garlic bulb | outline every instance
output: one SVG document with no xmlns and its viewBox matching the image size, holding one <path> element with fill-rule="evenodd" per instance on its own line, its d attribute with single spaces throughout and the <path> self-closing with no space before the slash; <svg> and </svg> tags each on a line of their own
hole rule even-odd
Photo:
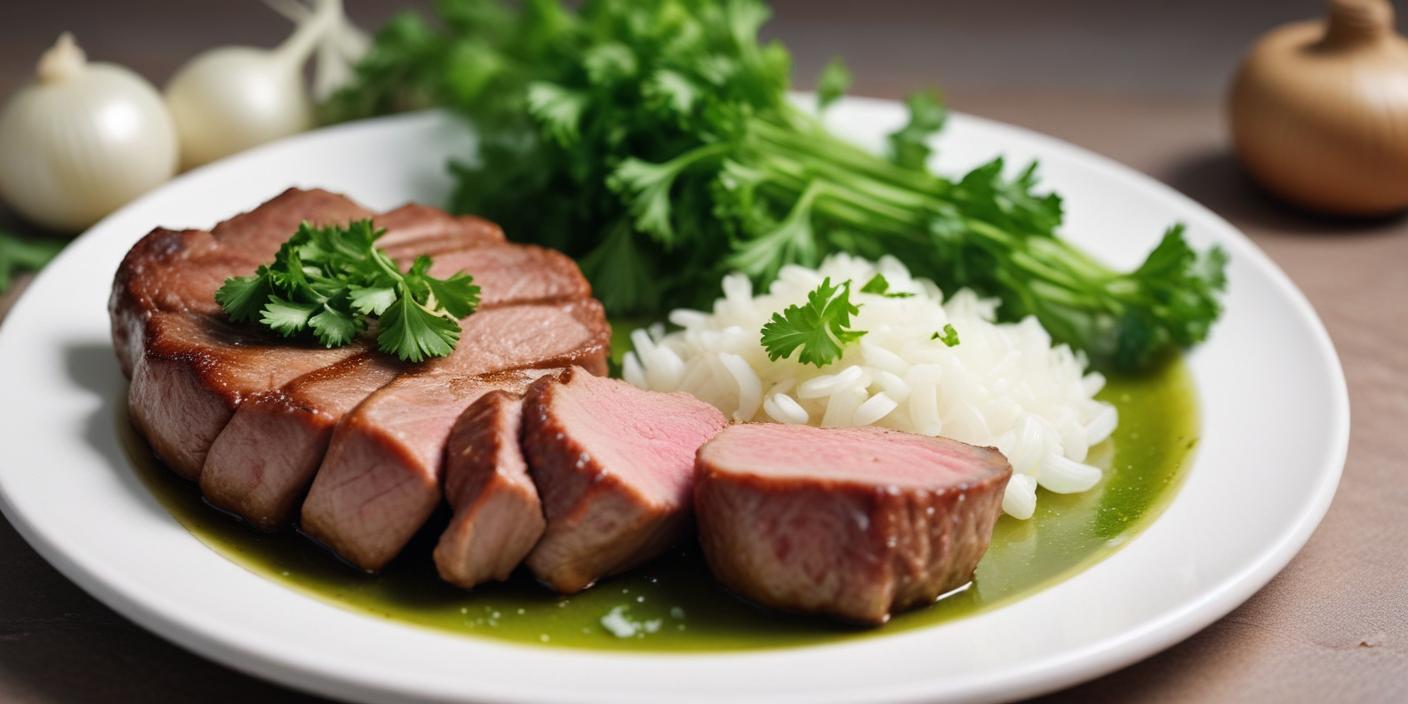
<svg viewBox="0 0 1408 704">
<path fill-rule="evenodd" d="M 39 225 L 64 232 L 79 232 L 138 195 L 171 178 L 177 166 L 177 140 L 174 126 L 156 89 L 138 75 L 122 67 L 105 63 L 89 63 L 71 35 L 64 33 L 39 61 L 36 81 L 17 92 L 0 115 L 0 196 L 23 216 Z"/>
<path fill-rule="evenodd" d="M 1234 82 L 1229 105 L 1234 145 L 1245 167 L 1258 182 L 1282 198 L 1309 209 L 1343 215 L 1377 215 L 1408 208 L 1408 42 L 1394 31 L 1393 9 L 1387 0 L 1331 0 L 1328 21 L 1292 24 L 1270 32 L 1249 52 Z"/>
<path fill-rule="evenodd" d="M 317 9 L 302 20 L 296 30 L 282 45 L 272 50 L 249 47 L 221 47 L 200 54 L 176 73 L 166 87 L 166 101 L 179 131 L 183 167 L 193 167 L 308 128 L 313 122 L 312 105 L 303 81 L 302 67 L 328 27 L 341 15 L 341 0 L 318 0 Z"/>
</svg>

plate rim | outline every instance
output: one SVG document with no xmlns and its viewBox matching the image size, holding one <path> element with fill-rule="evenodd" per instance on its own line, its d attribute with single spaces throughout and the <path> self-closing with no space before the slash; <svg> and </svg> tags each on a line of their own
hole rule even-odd
<svg viewBox="0 0 1408 704">
<path fill-rule="evenodd" d="M 1268 256 L 1237 228 L 1187 196 L 1145 174 L 1079 146 L 1028 129 L 965 114 L 958 119 L 1021 134 L 1032 142 L 1058 148 L 1117 175 L 1132 186 L 1217 226 L 1219 238 L 1236 247 L 1235 256 L 1247 258 L 1271 280 L 1279 297 L 1288 301 L 1316 339 L 1317 352 L 1327 361 L 1333 406 L 1328 415 L 1336 422 L 1327 431 L 1326 455 L 1315 462 L 1322 470 L 1309 502 L 1275 544 L 1261 549 L 1258 559 L 1182 606 L 1136 628 L 1056 657 L 1047 658 L 1006 679 L 1001 687 L 979 687 L 957 695 L 966 698 L 1026 696 L 1057 689 L 1118 669 L 1180 641 L 1225 615 L 1270 581 L 1306 543 L 1331 504 L 1343 470 L 1349 443 L 1350 409 L 1343 367 L 1326 328 L 1304 295 Z M 239 670 L 302 690 L 345 697 L 367 696 L 369 687 L 377 697 L 437 696 L 431 692 L 410 693 L 383 689 L 380 682 L 358 682 L 346 672 L 324 672 L 311 662 L 290 662 L 214 632 L 203 632 L 196 620 L 165 612 L 149 599 L 144 601 L 74 558 L 29 522 L 12 501 L 0 471 L 0 510 L 26 541 L 51 564 L 83 590 L 136 623 L 189 650 Z M 178 181 L 246 160 L 255 160 L 310 139 L 328 139 L 405 122 L 442 119 L 437 111 L 385 117 L 322 129 L 251 150 L 235 157 L 181 175 Z M 919 701 L 932 695 L 923 680 L 906 689 L 893 687 L 843 692 L 848 700 Z M 98 230 L 103 224 L 160 196 L 164 187 L 153 190 L 94 226 Z M 849 97 L 845 101 L 870 109 L 895 110 L 899 105 L 893 101 Z M 71 246 L 34 283 L 55 275 L 65 258 L 78 255 Z M 595 657 L 678 658 L 676 654 L 590 654 Z M 484 696 L 535 701 L 539 698 L 521 693 L 480 693 Z M 12 311 L 37 304 L 32 297 L 21 296 Z M 684 657 L 730 657 L 726 655 L 692 654 Z M 13 327 L 0 325 L 0 340 Z M 794 653 L 826 645 L 790 649 Z M 523 647 L 496 642 L 494 647 Z"/>
</svg>

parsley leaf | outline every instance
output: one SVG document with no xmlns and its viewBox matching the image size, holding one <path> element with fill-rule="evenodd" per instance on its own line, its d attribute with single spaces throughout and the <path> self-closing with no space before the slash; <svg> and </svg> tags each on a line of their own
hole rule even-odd
<svg viewBox="0 0 1408 704">
<path fill-rule="evenodd" d="M 448 279 L 438 279 L 426 276 L 425 281 L 436 303 L 456 319 L 468 316 L 477 308 L 480 300 L 480 288 L 473 283 L 473 278 L 467 274 L 460 272 Z"/>
<path fill-rule="evenodd" d="M 551 83 L 540 82 L 529 85 L 527 91 L 527 109 L 533 117 L 541 122 L 546 133 L 564 147 L 569 146 L 580 137 L 579 127 L 582 111 L 586 104 L 586 97 Z"/>
<path fill-rule="evenodd" d="M 924 170 L 932 150 L 928 145 L 930 138 L 942 129 L 947 117 L 947 112 L 937 94 L 930 92 L 920 92 L 910 95 L 906 100 L 906 107 L 909 113 L 909 119 L 905 126 L 890 135 L 889 140 L 892 152 L 891 156 L 894 164 L 907 169 Z"/>
<path fill-rule="evenodd" d="M 933 333 L 930 340 L 937 340 L 941 341 L 948 347 L 954 347 L 960 344 L 958 333 L 954 327 L 950 324 L 945 324 L 942 331 Z"/>
<path fill-rule="evenodd" d="M 389 286 L 373 287 L 349 286 L 350 305 L 355 311 L 363 315 L 380 316 L 397 300 L 397 292 L 395 288 Z"/>
<path fill-rule="evenodd" d="M 809 292 L 806 306 L 791 305 L 779 313 L 774 313 L 771 319 L 761 330 L 761 343 L 772 361 L 788 357 L 800 347 L 798 360 L 802 363 L 822 367 L 840 358 L 844 345 L 856 341 L 867 332 L 850 329 L 851 316 L 859 313 L 859 307 L 849 302 L 850 280 L 834 287 L 827 277 L 817 288 Z"/>
<path fill-rule="evenodd" d="M 303 331 L 307 327 L 309 319 L 319 310 L 319 303 L 302 303 L 286 300 L 276 295 L 271 294 L 261 312 L 260 322 L 267 327 L 288 337 Z"/>
<path fill-rule="evenodd" d="M 889 285 L 887 280 L 882 274 L 877 273 L 859 290 L 863 293 L 868 293 L 880 295 L 889 298 L 909 298 L 915 295 L 909 292 L 889 292 Z"/>
<path fill-rule="evenodd" d="M 8 289 L 14 272 L 23 271 L 38 271 L 63 249 L 66 243 L 61 241 L 37 239 L 24 239 L 6 232 L 0 231 L 0 294 Z"/>
<path fill-rule="evenodd" d="M 377 337 L 378 346 L 381 351 L 392 354 L 403 360 L 417 363 L 432 357 L 443 357 L 450 354 L 460 337 L 461 329 L 457 321 L 445 315 L 439 314 L 416 302 L 406 285 L 402 282 L 397 301 L 380 318 L 380 331 Z"/>
<path fill-rule="evenodd" d="M 816 92 L 818 109 L 823 110 L 843 96 L 850 87 L 852 82 L 852 75 L 841 59 L 837 56 L 824 69 L 818 81 Z"/>
<path fill-rule="evenodd" d="M 429 275 L 432 259 L 419 256 L 405 273 L 383 252 L 375 248 L 375 241 L 384 231 L 374 228 L 370 220 L 359 220 L 343 226 L 316 227 L 306 222 L 280 247 L 272 264 L 260 266 L 253 275 L 228 278 L 214 296 L 229 317 L 236 322 L 255 322 L 286 337 L 309 333 L 328 348 L 349 344 L 369 328 L 369 317 L 378 317 L 378 348 L 408 362 L 449 355 L 461 335 L 458 319 L 471 315 L 480 303 L 480 289 L 464 271 L 443 280 Z"/>
<path fill-rule="evenodd" d="M 342 308 L 324 305 L 321 310 L 308 319 L 308 324 L 321 343 L 330 348 L 342 346 L 351 343 L 363 330 L 366 324 L 364 318 L 347 312 Z"/>
</svg>

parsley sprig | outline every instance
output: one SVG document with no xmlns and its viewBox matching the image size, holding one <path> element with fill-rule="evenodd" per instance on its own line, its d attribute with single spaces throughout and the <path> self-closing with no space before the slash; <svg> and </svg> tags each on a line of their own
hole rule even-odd
<svg viewBox="0 0 1408 704">
<path fill-rule="evenodd" d="M 429 275 L 432 259 L 422 255 L 404 272 L 374 243 L 385 231 L 374 228 L 370 220 L 358 220 L 343 226 L 316 227 L 306 222 L 280 248 L 272 264 L 260 266 L 253 275 L 229 278 L 214 296 L 232 321 L 257 323 L 286 337 L 309 333 L 328 348 L 347 345 L 369 328 L 369 318 L 378 318 L 377 344 L 380 350 L 412 363 L 450 354 L 462 334 L 458 320 L 471 314 L 478 306 L 481 291 L 463 271 L 443 280 Z"/>
<path fill-rule="evenodd" d="M 845 345 L 860 339 L 867 331 L 851 329 L 851 316 L 859 314 L 859 306 L 849 301 L 851 281 L 847 280 L 837 287 L 826 277 L 818 287 L 809 292 L 806 305 L 793 305 L 776 314 L 761 328 L 761 342 L 771 361 L 786 358 L 800 348 L 798 360 L 802 363 L 822 367 L 840 358 Z"/>
</svg>

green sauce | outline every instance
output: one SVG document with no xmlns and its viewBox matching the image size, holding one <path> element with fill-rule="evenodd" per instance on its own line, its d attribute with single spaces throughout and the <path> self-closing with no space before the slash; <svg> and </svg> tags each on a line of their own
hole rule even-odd
<svg viewBox="0 0 1408 704">
<path fill-rule="evenodd" d="M 1107 470 L 1101 484 L 1087 493 L 1065 497 L 1041 491 L 1036 516 L 1025 522 L 1003 516 L 971 586 L 929 607 L 900 614 L 883 628 L 859 630 L 819 619 L 781 614 L 745 604 L 716 585 L 694 547 L 678 549 L 628 574 L 606 580 L 582 594 L 560 598 L 521 573 L 508 582 L 464 592 L 438 580 L 430 553 L 447 516 L 437 515 L 396 561 L 378 576 L 360 574 L 295 533 L 262 535 L 204 504 L 196 488 L 160 466 L 123 417 L 119 422 L 136 472 L 165 507 L 186 528 L 215 551 L 258 575 L 357 613 L 468 636 L 561 647 L 664 652 L 728 650 L 809 645 L 904 632 L 987 610 L 1046 588 L 1108 557 L 1151 523 L 1174 493 L 1197 439 L 1197 416 L 1190 377 L 1181 362 L 1140 378 L 1113 378 L 1100 396 L 1118 407 L 1121 424 L 1112 438 L 1093 450 L 1089 461 Z M 616 634 L 602 620 L 615 610 Z"/>
</svg>

